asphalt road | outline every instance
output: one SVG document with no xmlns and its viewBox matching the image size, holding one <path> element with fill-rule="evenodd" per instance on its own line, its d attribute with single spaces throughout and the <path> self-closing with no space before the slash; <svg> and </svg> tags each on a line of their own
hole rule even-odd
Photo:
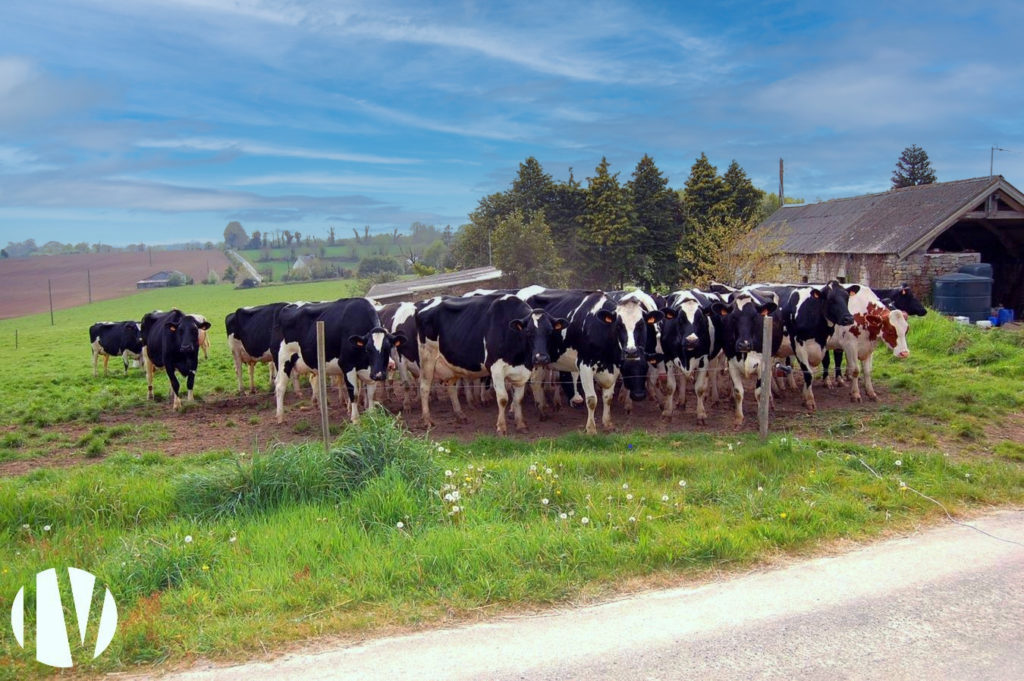
<svg viewBox="0 0 1024 681">
<path fill-rule="evenodd" d="M 210 667 L 164 676 L 175 681 L 358 680 L 546 680 L 791 679 L 962 679 L 971 681 L 1024 679 L 1024 510 L 987 515 L 969 522 L 1006 542 L 953 523 L 833 556 L 723 579 L 702 586 L 651 592 L 595 606 L 558 611 L 542 616 L 503 618 L 486 623 L 370 641 L 359 645 L 231 667 Z"/>
</svg>

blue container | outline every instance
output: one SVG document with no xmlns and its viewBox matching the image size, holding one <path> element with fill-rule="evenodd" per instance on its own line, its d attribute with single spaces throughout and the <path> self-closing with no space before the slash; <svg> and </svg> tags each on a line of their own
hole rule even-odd
<svg viewBox="0 0 1024 681">
<path fill-rule="evenodd" d="M 998 316 L 991 316 L 988 318 L 993 327 L 997 326 L 1001 325 L 1000 324 Z"/>
<path fill-rule="evenodd" d="M 977 276 L 990 278 L 994 278 L 993 266 L 989 263 L 972 263 L 970 264 L 961 266 L 958 270 L 961 273 Z"/>
<path fill-rule="evenodd" d="M 1014 321 L 1014 312 L 1012 308 L 1000 308 L 998 311 L 998 325 L 1001 326 Z"/>
</svg>

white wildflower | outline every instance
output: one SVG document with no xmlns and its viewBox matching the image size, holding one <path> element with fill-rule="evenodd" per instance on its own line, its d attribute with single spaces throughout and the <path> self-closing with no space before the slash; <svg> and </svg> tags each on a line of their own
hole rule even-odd
<svg viewBox="0 0 1024 681">
<path fill-rule="evenodd" d="M 396 524 L 396 528 L 400 530 L 404 528 L 405 526 L 403 522 L 402 521 L 398 521 Z"/>
<path fill-rule="evenodd" d="M 544 505 L 548 505 L 549 503 L 549 499 L 547 498 L 542 498 L 541 502 L 543 506 Z"/>
<path fill-rule="evenodd" d="M 589 524 L 589 518 L 587 517 L 581 517 L 581 521 L 580 519 L 581 524 L 585 525 Z"/>
<path fill-rule="evenodd" d="M 191 535 L 186 535 L 184 539 L 184 543 L 188 544 L 192 543 L 193 539 Z"/>
<path fill-rule="evenodd" d="M 48 525 L 44 525 L 43 529 L 45 532 L 49 532 L 51 529 L 51 525 L 47 524 Z"/>
<path fill-rule="evenodd" d="M 628 520 L 629 520 L 630 523 L 634 523 L 636 522 L 636 518 L 632 516 L 630 516 Z"/>
<path fill-rule="evenodd" d="M 669 496 L 667 495 L 663 495 L 661 498 L 662 501 L 665 502 L 669 501 Z"/>
<path fill-rule="evenodd" d="M 899 459 L 898 459 L 894 461 L 894 465 L 898 467 L 901 467 L 902 465 L 902 461 Z"/>
<path fill-rule="evenodd" d="M 678 484 L 680 485 L 678 486 L 685 488 L 687 484 L 685 480 L 680 480 Z"/>
<path fill-rule="evenodd" d="M 568 516 L 567 515 L 565 512 L 561 512 L 563 513 L 560 513 L 559 518 L 563 520 L 567 519 Z"/>
<path fill-rule="evenodd" d="M 626 495 L 626 499 L 628 500 L 632 500 L 633 498 L 633 494 L 630 493 Z"/>
<path fill-rule="evenodd" d="M 445 476 L 448 477 L 452 477 L 454 474 L 452 470 L 446 470 L 445 472 Z"/>
<path fill-rule="evenodd" d="M 622 488 L 623 489 L 628 489 L 629 487 L 628 483 L 623 483 Z"/>
</svg>

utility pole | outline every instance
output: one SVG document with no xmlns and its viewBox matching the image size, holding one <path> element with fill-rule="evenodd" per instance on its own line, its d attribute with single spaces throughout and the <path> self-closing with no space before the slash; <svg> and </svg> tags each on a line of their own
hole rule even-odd
<svg viewBox="0 0 1024 681">
<path fill-rule="evenodd" d="M 990 170 L 989 177 L 993 177 L 994 163 L 994 152 L 998 150 L 1006 152 L 1011 150 L 1006 149 L 993 145 L 990 149 Z"/>
<path fill-rule="evenodd" d="M 90 304 L 92 303 L 91 286 L 91 270 L 87 269 L 87 280 L 88 296 L 88 300 Z"/>
<path fill-rule="evenodd" d="M 781 157 L 779 160 L 779 196 L 780 208 L 785 205 L 784 200 L 784 165 L 783 160 Z"/>
</svg>

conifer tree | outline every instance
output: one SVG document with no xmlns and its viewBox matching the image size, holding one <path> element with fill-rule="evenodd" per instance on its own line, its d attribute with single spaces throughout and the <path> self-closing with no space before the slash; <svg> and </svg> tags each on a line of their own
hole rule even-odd
<svg viewBox="0 0 1024 681">
<path fill-rule="evenodd" d="M 737 161 L 733 160 L 722 178 L 725 186 L 729 203 L 729 215 L 740 220 L 749 220 L 757 215 L 765 193 L 753 186 L 751 181 Z"/>
<path fill-rule="evenodd" d="M 682 211 L 677 194 L 668 187 L 668 182 L 649 155 L 645 155 L 638 163 L 631 179 L 627 186 L 632 203 L 632 209 L 637 221 L 639 244 L 639 271 L 637 275 L 637 283 L 647 290 L 670 287 L 676 282 L 678 274 L 676 251 L 683 237 Z"/>
<path fill-rule="evenodd" d="M 595 170 L 595 176 L 589 179 L 586 197 L 586 212 L 582 219 L 579 242 L 582 259 L 579 265 L 587 285 L 606 286 L 610 285 L 621 286 L 636 276 L 639 251 L 639 233 L 625 189 L 619 183 L 617 174 L 609 174 L 607 158 L 603 158 Z"/>
<path fill-rule="evenodd" d="M 891 178 L 892 188 L 896 189 L 900 188 L 933 183 L 936 181 L 936 175 L 932 169 L 926 151 L 916 145 L 912 145 L 903 150 Z"/>
</svg>

